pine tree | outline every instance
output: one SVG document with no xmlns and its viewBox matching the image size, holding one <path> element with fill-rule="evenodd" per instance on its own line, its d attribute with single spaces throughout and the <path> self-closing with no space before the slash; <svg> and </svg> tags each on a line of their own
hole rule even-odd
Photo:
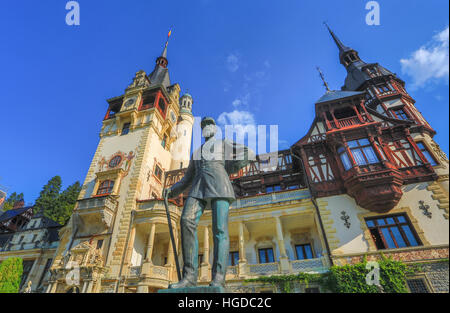
<svg viewBox="0 0 450 313">
<path fill-rule="evenodd" d="M 18 293 L 19 291 L 21 279 L 23 271 L 23 260 L 20 258 L 13 257 L 7 259 L 0 264 L 0 293 Z"/>
<path fill-rule="evenodd" d="M 58 215 L 55 220 L 57 222 L 61 224 L 65 224 L 72 214 L 76 201 L 81 190 L 81 186 L 78 181 L 73 184 L 67 187 L 59 196 L 59 203 L 60 207 L 59 210 Z"/>
<path fill-rule="evenodd" d="M 62 181 L 60 176 L 55 176 L 48 181 L 48 182 L 43 188 L 38 198 L 35 202 L 34 208 L 36 213 L 41 212 L 47 217 L 56 221 L 60 205 L 59 202 L 59 198 Z"/>
<path fill-rule="evenodd" d="M 66 223 L 72 214 L 76 201 L 81 190 L 81 186 L 78 181 L 67 187 L 64 191 L 60 192 L 62 183 L 60 176 L 56 176 L 51 179 L 48 182 L 44 187 L 35 203 L 35 212 L 43 212 L 44 216 L 45 216 L 62 225 Z"/>
<path fill-rule="evenodd" d="M 16 192 L 12 192 L 14 193 L 11 193 L 4 203 L 3 208 L 4 212 L 5 211 L 11 210 L 16 202 L 24 200 L 24 196 L 23 193 L 17 194 Z"/>
</svg>

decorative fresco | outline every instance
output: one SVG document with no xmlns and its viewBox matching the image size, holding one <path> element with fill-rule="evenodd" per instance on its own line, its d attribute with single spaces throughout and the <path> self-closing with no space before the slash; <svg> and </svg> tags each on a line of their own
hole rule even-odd
<svg viewBox="0 0 450 313">
<path fill-rule="evenodd" d="M 132 151 L 125 153 L 121 151 L 117 151 L 117 152 L 110 156 L 106 158 L 102 157 L 98 163 L 98 171 L 101 172 L 113 169 L 121 168 L 125 171 L 123 177 L 127 176 L 129 171 L 131 168 L 132 162 L 136 155 L 136 152 Z"/>
</svg>

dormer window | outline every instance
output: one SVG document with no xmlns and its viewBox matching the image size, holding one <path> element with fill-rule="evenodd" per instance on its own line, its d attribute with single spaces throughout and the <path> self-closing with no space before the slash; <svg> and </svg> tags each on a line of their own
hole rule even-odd
<svg viewBox="0 0 450 313">
<path fill-rule="evenodd" d="M 144 94 L 142 98 L 142 104 L 140 108 L 140 110 L 145 110 L 154 107 L 155 97 L 155 95 L 153 94 Z"/>
<path fill-rule="evenodd" d="M 376 76 L 378 73 L 377 69 L 374 67 L 371 67 L 367 68 L 367 70 L 371 76 Z"/>
</svg>

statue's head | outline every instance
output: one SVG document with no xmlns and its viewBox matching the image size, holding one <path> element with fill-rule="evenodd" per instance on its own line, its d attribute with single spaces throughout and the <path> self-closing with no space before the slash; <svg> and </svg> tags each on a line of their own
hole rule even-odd
<svg viewBox="0 0 450 313">
<path fill-rule="evenodd" d="M 201 121 L 202 136 L 207 139 L 213 137 L 217 131 L 215 122 L 213 118 L 209 117 L 204 117 Z"/>
</svg>

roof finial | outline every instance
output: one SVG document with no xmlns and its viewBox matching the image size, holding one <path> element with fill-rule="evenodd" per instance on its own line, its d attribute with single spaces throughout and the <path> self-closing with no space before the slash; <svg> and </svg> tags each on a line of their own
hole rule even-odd
<svg viewBox="0 0 450 313">
<path fill-rule="evenodd" d="M 172 31 L 173 27 L 171 27 L 168 33 L 166 42 L 164 48 L 163 52 L 161 56 L 165 58 L 167 58 L 167 48 L 168 44 Z"/>
<path fill-rule="evenodd" d="M 329 26 L 325 20 L 323 23 L 327 28 L 330 34 L 338 47 L 340 51 L 340 53 L 350 50 L 350 48 L 346 47 L 339 39 L 334 33 Z"/>
<path fill-rule="evenodd" d="M 316 67 L 323 82 L 323 84 L 325 87 L 327 91 L 327 92 L 332 91 L 329 88 L 328 84 L 325 79 L 324 75 L 319 67 L 318 66 Z"/>
</svg>

